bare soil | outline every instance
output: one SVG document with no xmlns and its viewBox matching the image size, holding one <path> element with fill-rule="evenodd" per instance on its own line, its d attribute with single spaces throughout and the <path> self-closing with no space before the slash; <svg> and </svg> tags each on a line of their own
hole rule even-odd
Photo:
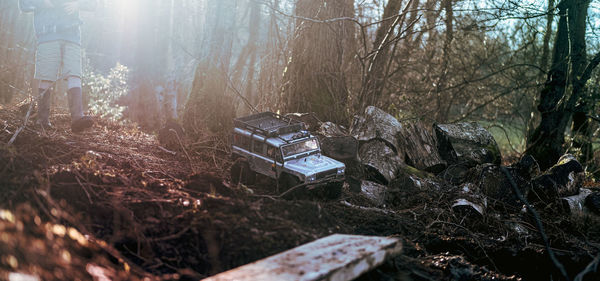
<svg viewBox="0 0 600 281">
<path fill-rule="evenodd" d="M 187 145 L 173 152 L 160 148 L 155 136 L 142 131 L 132 125 L 122 125 L 99 120 L 92 130 L 79 134 L 70 133 L 68 115 L 58 113 L 53 116 L 54 129 L 43 132 L 29 124 L 11 147 L 6 145 L 22 121 L 18 110 L 0 109 L 0 210 L 0 256 L 0 279 L 5 280 L 12 273 L 30 274 L 45 280 L 100 280 L 102 276 L 117 280 L 195 280 L 260 259 L 334 233 L 340 233 L 402 237 L 405 253 L 360 278 L 366 280 L 560 280 L 561 276 L 550 261 L 532 219 L 525 213 L 489 209 L 483 217 L 453 212 L 451 206 L 457 192 L 455 187 L 442 183 L 442 192 L 406 191 L 401 206 L 376 208 L 360 195 L 345 188 L 340 199 L 285 200 L 278 197 L 273 180 L 261 179 L 253 186 L 232 186 L 228 179 L 229 158 L 227 136 L 208 135 L 196 140 L 187 140 Z M 540 210 L 552 248 L 572 278 L 580 272 L 598 255 L 600 243 L 600 219 L 592 215 L 572 216 L 550 206 Z M 600 275 L 591 273 L 582 280 L 599 280 Z"/>
</svg>

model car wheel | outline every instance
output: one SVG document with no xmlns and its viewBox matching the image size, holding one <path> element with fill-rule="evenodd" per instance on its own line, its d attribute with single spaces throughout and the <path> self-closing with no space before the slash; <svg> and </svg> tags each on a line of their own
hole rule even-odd
<svg viewBox="0 0 600 281">
<path fill-rule="evenodd" d="M 295 176 L 285 173 L 280 176 L 279 181 L 279 192 L 282 193 L 286 191 L 295 186 L 300 184 L 300 180 Z"/>
<path fill-rule="evenodd" d="M 241 158 L 235 161 L 230 170 L 231 176 L 231 183 L 236 184 L 240 183 L 247 185 L 251 185 L 255 183 L 256 177 L 256 173 L 250 169 L 248 162 L 245 159 Z"/>
<path fill-rule="evenodd" d="M 327 199 L 336 199 L 340 197 L 342 193 L 343 182 L 335 182 L 333 183 L 327 184 L 327 186 L 325 186 L 325 194 L 324 194 Z"/>
</svg>

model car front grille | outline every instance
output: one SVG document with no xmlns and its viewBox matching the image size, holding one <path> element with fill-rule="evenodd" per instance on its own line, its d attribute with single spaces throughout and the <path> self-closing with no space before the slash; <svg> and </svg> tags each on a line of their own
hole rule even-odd
<svg viewBox="0 0 600 281">
<path fill-rule="evenodd" d="M 327 177 L 334 176 L 337 174 L 337 169 L 331 169 L 329 170 L 317 173 L 316 176 L 316 180 L 322 179 Z"/>
</svg>

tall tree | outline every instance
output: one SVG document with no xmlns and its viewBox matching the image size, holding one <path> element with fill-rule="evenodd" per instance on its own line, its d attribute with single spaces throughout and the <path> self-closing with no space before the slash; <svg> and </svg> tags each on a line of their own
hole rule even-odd
<svg viewBox="0 0 600 281">
<path fill-rule="evenodd" d="M 600 52 L 589 63 L 587 59 L 585 35 L 587 15 L 590 0 L 564 0 L 558 5 L 559 13 L 559 20 L 551 67 L 545 86 L 541 93 L 538 109 L 541 114 L 541 121 L 532 134 L 528 139 L 528 148 L 526 152 L 534 156 L 542 168 L 547 168 L 554 164 L 565 151 L 565 131 L 574 113 L 577 109 L 577 105 L 585 101 L 585 84 L 591 78 L 591 73 L 600 61 Z M 576 116 L 574 127 L 581 129 L 581 120 L 585 121 L 586 117 Z"/>
<path fill-rule="evenodd" d="M 203 129 L 207 128 L 214 132 L 228 131 L 231 126 L 231 121 L 234 116 L 233 98 L 226 91 L 230 82 L 229 73 L 231 60 L 237 4 L 235 0 L 209 0 L 207 3 L 206 22 L 212 24 L 206 35 L 206 43 L 203 49 L 202 59 L 196 69 L 192 89 L 184 114 L 184 127 L 193 134 L 198 133 Z"/>
<path fill-rule="evenodd" d="M 390 41 L 394 36 L 396 28 L 401 21 L 401 17 L 399 13 L 402 5 L 402 0 L 389 0 L 384 9 L 381 23 L 376 32 L 375 39 L 373 43 L 373 48 L 368 61 L 363 83 L 359 98 L 359 111 L 363 108 L 370 105 L 379 105 L 385 84 L 385 78 L 387 74 L 387 65 L 390 58 Z"/>
<path fill-rule="evenodd" d="M 354 18 L 354 0 L 298 0 L 296 4 L 295 11 L 297 18 L 292 50 L 284 80 L 286 84 L 284 91 L 287 99 L 287 111 L 304 111 L 315 112 L 320 118 L 341 122 L 346 121 L 347 100 L 349 95 L 346 80 L 345 70 L 349 62 L 348 55 L 354 53 L 355 24 L 347 18 Z"/>
</svg>

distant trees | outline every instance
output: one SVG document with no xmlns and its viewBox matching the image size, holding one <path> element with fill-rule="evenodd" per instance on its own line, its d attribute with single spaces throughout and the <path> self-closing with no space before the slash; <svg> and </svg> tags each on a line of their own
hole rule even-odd
<svg viewBox="0 0 600 281">
<path fill-rule="evenodd" d="M 157 87 L 176 80 L 181 120 L 188 132 L 227 131 L 235 115 L 267 110 L 285 112 L 313 112 L 321 119 L 348 124 L 351 117 L 369 105 L 376 105 L 401 118 L 421 118 L 436 122 L 481 121 L 490 126 L 519 130 L 523 140 L 528 126 L 532 127 L 526 149 L 547 166 L 568 148 L 586 159 L 591 159 L 596 122 L 590 122 L 596 101 L 591 98 L 590 81 L 599 81 L 595 66 L 598 56 L 590 56 L 586 47 L 593 43 L 589 34 L 597 34 L 597 16 L 589 6 L 589 0 L 550 0 L 532 3 L 525 1 L 388 0 L 384 1 L 326 0 L 180 0 L 126 1 L 140 4 L 130 10 L 118 12 L 125 1 L 105 0 L 97 12 L 84 18 L 84 46 L 89 67 L 96 73 L 106 73 L 120 61 L 131 71 L 129 118 L 151 129 L 159 126 Z M 1 1 L 0 9 L 0 102 L 6 102 L 20 90 L 26 90 L 33 71 L 33 37 L 30 18 L 19 14 L 14 1 Z M 521 154 L 525 149 L 525 143 L 515 149 Z"/>
</svg>

